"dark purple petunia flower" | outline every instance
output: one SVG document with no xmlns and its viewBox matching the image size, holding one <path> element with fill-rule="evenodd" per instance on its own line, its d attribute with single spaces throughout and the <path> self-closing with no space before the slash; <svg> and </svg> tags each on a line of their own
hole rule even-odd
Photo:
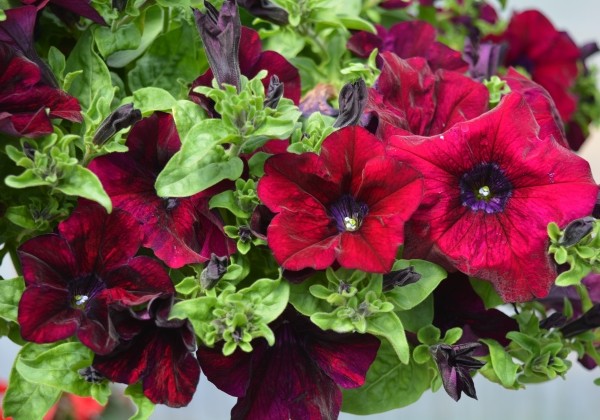
<svg viewBox="0 0 600 420">
<path fill-rule="evenodd" d="M 43 83 L 52 87 L 57 88 L 58 84 L 52 72 L 48 66 L 38 55 L 34 47 L 34 28 L 36 21 L 37 11 L 35 7 L 31 6 L 24 6 L 16 8 L 5 10 L 6 18 L 4 21 L 0 21 L 0 44 L 4 43 L 8 45 L 30 60 L 37 64 L 41 72 L 41 79 Z"/>
<path fill-rule="evenodd" d="M 217 213 L 210 211 L 207 205 L 212 193 L 210 189 L 186 198 L 162 198 L 157 195 L 154 186 L 156 178 L 168 161 L 179 149 L 181 145 L 172 116 L 164 113 L 157 113 L 135 124 L 127 138 L 128 152 L 108 155 L 97 158 L 88 167 L 97 174 L 116 208 L 120 208 L 132 214 L 142 225 L 144 246 L 153 249 L 157 257 L 163 260 L 169 267 L 178 268 L 191 263 L 201 263 L 210 259 L 212 253 L 221 256 L 229 255 L 234 252 L 235 243 L 224 235 L 222 222 Z"/>
<path fill-rule="evenodd" d="M 436 41 L 436 29 L 430 24 L 423 21 L 408 21 L 395 24 L 388 31 L 382 26 L 376 24 L 377 34 L 361 31 L 352 35 L 347 44 L 347 48 L 359 57 L 366 58 L 376 47 L 380 52 L 391 51 L 401 58 L 406 59 L 413 57 L 422 57 L 426 59 L 432 70 L 443 69 L 463 72 L 467 70 L 468 66 L 461 56 L 460 52 L 454 50 L 442 43 Z"/>
<path fill-rule="evenodd" d="M 91 0 L 20 0 L 23 4 L 36 6 L 37 10 L 40 10 L 48 5 L 51 6 L 56 6 L 69 12 L 89 19 L 96 23 L 103 25 L 107 25 L 102 16 L 91 6 Z"/>
<path fill-rule="evenodd" d="M 115 209 L 109 216 L 101 206 L 82 199 L 68 220 L 59 223 L 58 233 L 42 235 L 25 242 L 18 250 L 23 270 L 26 288 L 19 304 L 18 318 L 23 338 L 38 343 L 53 342 L 76 335 L 81 342 L 98 354 L 105 354 L 113 350 L 119 339 L 109 315 L 109 307 L 113 304 L 124 306 L 133 306 L 142 304 L 157 296 L 174 291 L 172 282 L 162 266 L 156 261 L 148 257 L 135 255 L 141 245 L 142 233 L 138 222 L 125 212 Z"/>
<path fill-rule="evenodd" d="M 261 42 L 258 33 L 250 28 L 242 27 L 241 32 L 241 37 L 239 49 L 239 65 L 241 74 L 250 79 L 254 78 L 262 69 L 267 70 L 268 74 L 262 81 L 266 92 L 268 88 L 271 77 L 275 74 L 284 86 L 284 91 L 283 96 L 294 101 L 295 105 L 299 103 L 301 94 L 300 77 L 298 70 L 281 55 L 273 51 L 263 51 Z M 203 106 L 208 111 L 210 115 L 215 115 L 212 103 L 208 101 L 206 97 L 192 91 L 190 94 L 191 99 Z M 198 86 L 211 86 L 214 72 L 210 69 L 195 80 L 192 85 L 192 89 Z"/>
<path fill-rule="evenodd" d="M 62 118 L 77 122 L 82 120 L 79 104 L 77 100 L 60 90 L 44 84 L 41 80 L 41 72 L 36 64 L 20 55 L 10 47 L 0 43 L 0 132 L 16 136 L 36 137 L 42 135 L 51 133 L 53 129 L 51 118 Z"/>
<path fill-rule="evenodd" d="M 455 345 L 439 344 L 431 347 L 430 351 L 438 366 L 441 375 L 444 388 L 448 394 L 456 401 L 460 399 L 463 392 L 468 396 L 477 400 L 476 392 L 472 378 L 470 374 L 470 370 L 476 370 L 484 366 L 485 363 L 471 357 L 474 350 L 482 344 L 476 343 L 467 343 Z"/>
<path fill-rule="evenodd" d="M 467 276 L 459 272 L 449 273 L 448 278 L 439 285 L 434 292 L 434 317 L 433 324 L 442 330 L 442 334 L 451 328 L 458 327 L 463 328 L 463 334 L 460 343 L 476 341 L 480 338 L 491 338 L 506 346 L 510 342 L 506 338 L 506 334 L 511 331 L 518 331 L 518 323 L 512 318 L 497 309 L 486 309 L 482 300 L 473 289 Z M 481 350 L 487 350 L 484 345 Z"/>
<path fill-rule="evenodd" d="M 103 376 L 114 382 L 129 384 L 141 382 L 145 396 L 155 404 L 165 404 L 171 407 L 184 407 L 191 401 L 199 381 L 200 367 L 194 353 L 196 349 L 196 339 L 194 331 L 188 320 L 167 320 L 174 301 L 173 295 L 165 295 L 152 300 L 146 310 L 137 313 L 131 310 L 114 311 L 115 327 L 122 337 L 118 346 L 109 355 L 96 355 L 92 366 Z"/>
<path fill-rule="evenodd" d="M 380 341 L 371 335 L 341 334 L 321 330 L 306 318 L 290 308 L 272 326 L 276 339 L 275 346 L 269 347 L 263 339 L 253 342 L 254 349 L 250 354 L 239 350 L 226 358 L 219 349 L 199 348 L 198 359 L 207 378 L 223 391 L 238 398 L 237 404 L 232 408 L 231 419 L 318 419 L 337 418 L 341 407 L 342 397 L 340 387 L 348 389 L 361 386 L 364 382 L 367 371 L 376 356 Z"/>
</svg>

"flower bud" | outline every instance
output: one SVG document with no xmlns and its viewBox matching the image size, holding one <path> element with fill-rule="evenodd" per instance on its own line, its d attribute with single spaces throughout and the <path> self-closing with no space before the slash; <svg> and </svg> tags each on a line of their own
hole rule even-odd
<svg viewBox="0 0 600 420">
<path fill-rule="evenodd" d="M 413 265 L 398 271 L 391 272 L 383 275 L 383 291 L 388 291 L 392 290 L 396 287 L 400 287 L 408 285 L 416 282 L 420 280 L 421 274 L 415 272 Z"/>
<path fill-rule="evenodd" d="M 213 253 L 212 252 L 211 257 L 206 266 L 201 273 L 200 278 L 200 282 L 203 289 L 208 290 L 214 287 L 227 271 L 228 261 L 227 256 L 220 257 Z"/>
<path fill-rule="evenodd" d="M 365 107 L 368 96 L 367 88 L 364 80 L 358 79 L 357 81 L 344 85 L 340 92 L 339 99 L 339 114 L 333 125 L 336 128 L 341 128 L 351 125 L 355 125 L 359 123 L 363 111 Z"/>
<path fill-rule="evenodd" d="M 133 108 L 133 104 L 129 103 L 119 107 L 114 111 L 101 123 L 94 136 L 93 143 L 97 145 L 102 145 L 111 138 L 114 134 L 123 129 L 131 126 L 142 119 L 141 111 Z"/>
<path fill-rule="evenodd" d="M 246 9 L 251 15 L 261 18 L 279 25 L 286 25 L 289 23 L 288 16 L 288 12 L 284 9 L 276 5 L 269 0 L 237 0 L 238 4 Z"/>
<path fill-rule="evenodd" d="M 592 231 L 594 226 L 595 218 L 590 216 L 587 216 L 573 221 L 568 224 L 564 231 L 563 236 L 559 239 L 558 243 L 563 246 L 568 247 L 575 245 L 579 242 Z"/>
</svg>

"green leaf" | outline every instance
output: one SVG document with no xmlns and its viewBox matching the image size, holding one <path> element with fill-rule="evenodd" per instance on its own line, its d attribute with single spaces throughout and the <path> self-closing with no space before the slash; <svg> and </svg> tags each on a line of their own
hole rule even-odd
<svg viewBox="0 0 600 420">
<path fill-rule="evenodd" d="M 283 311 L 288 304 L 289 300 L 290 287 L 287 281 L 267 279 L 261 279 L 254 282 L 249 288 L 243 289 L 240 292 L 247 296 L 247 300 L 260 302 L 260 304 L 255 306 L 254 315 L 260 317 L 263 322 L 268 324 L 277 318 Z"/>
<path fill-rule="evenodd" d="M 386 312 L 375 314 L 367 318 L 367 332 L 377 336 L 383 337 L 389 341 L 401 362 L 405 364 L 409 362 L 410 355 L 410 351 L 402 323 L 394 312 Z"/>
<path fill-rule="evenodd" d="M 138 89 L 133 94 L 133 100 L 134 108 L 139 109 L 145 116 L 155 111 L 169 111 L 178 104 L 176 100 L 167 90 L 151 86 Z"/>
<path fill-rule="evenodd" d="M 206 61 L 199 40 L 199 36 L 196 28 L 183 19 L 180 26 L 158 37 L 140 59 L 136 62 L 134 67 L 128 74 L 129 87 L 134 91 L 147 86 L 152 86 L 165 89 L 178 98 L 187 96 L 189 85 L 193 80 L 199 76 L 206 67 Z M 181 83 L 176 82 L 181 79 Z"/>
<path fill-rule="evenodd" d="M 127 50 L 135 50 L 140 46 L 142 37 L 140 32 L 134 22 L 122 25 L 117 28 L 112 28 L 104 26 L 97 26 L 94 32 L 94 36 L 99 53 L 104 57 L 107 58 L 112 54 L 118 51 Z"/>
<path fill-rule="evenodd" d="M 474 290 L 477 294 L 482 300 L 486 309 L 494 308 L 505 303 L 500 296 L 499 296 L 491 282 L 470 277 L 470 283 Z"/>
<path fill-rule="evenodd" d="M 84 32 L 71 52 L 66 62 L 65 70 L 67 73 L 76 71 L 83 70 L 83 74 L 72 81 L 68 91 L 71 95 L 75 96 L 79 101 L 83 110 L 88 111 L 91 107 L 94 99 L 100 96 L 110 101 L 114 93 L 108 68 L 105 63 L 94 50 L 93 45 L 93 36 L 90 28 Z"/>
<path fill-rule="evenodd" d="M 297 284 L 291 284 L 290 291 L 290 302 L 296 310 L 306 316 L 310 316 L 316 313 L 327 312 L 331 311 L 331 307 L 325 300 L 319 299 L 312 295 L 309 290 L 311 286 L 325 283 L 324 277 L 324 273 L 319 273 L 302 282 Z"/>
<path fill-rule="evenodd" d="M 438 265 L 422 260 L 399 260 L 394 263 L 392 271 L 396 271 L 413 266 L 416 272 L 422 275 L 420 280 L 414 283 L 404 286 L 395 288 L 390 291 L 385 293 L 386 298 L 395 305 L 395 310 L 408 310 L 416 306 L 427 298 L 439 284 L 447 275 L 446 271 Z"/>
<path fill-rule="evenodd" d="M 61 390 L 55 387 L 37 384 L 27 381 L 20 375 L 15 366 L 13 366 L 9 379 L 9 386 L 4 396 L 3 403 L 4 415 L 15 420 L 20 420 L 41 419 L 53 405 L 57 402 L 61 395 Z"/>
<path fill-rule="evenodd" d="M 131 420 L 146 420 L 150 417 L 154 410 L 155 406 L 143 393 L 142 385 L 139 382 L 134 384 L 130 385 L 125 389 L 124 394 L 128 396 L 136 406 L 136 411 L 130 419 Z"/>
<path fill-rule="evenodd" d="M 100 181 L 96 175 L 88 169 L 78 165 L 74 165 L 65 168 L 62 176 L 58 184 L 55 188 L 65 194 L 72 196 L 77 196 L 93 200 L 101 205 L 110 213 L 112 210 L 112 203 L 110 198 L 105 191 Z"/>
<path fill-rule="evenodd" d="M 191 128 L 206 118 L 206 112 L 197 104 L 188 100 L 179 100 L 172 106 L 172 112 L 179 137 L 186 137 Z"/>
<path fill-rule="evenodd" d="M 51 69 L 54 74 L 58 80 L 62 80 L 66 64 L 66 60 L 64 54 L 54 46 L 51 46 L 48 51 L 48 62 Z"/>
<path fill-rule="evenodd" d="M 434 311 L 434 304 L 433 295 L 429 295 L 425 300 L 413 308 L 407 311 L 395 311 L 396 315 L 400 318 L 406 330 L 415 333 L 421 328 L 433 323 Z"/>
<path fill-rule="evenodd" d="M 107 381 L 96 383 L 87 382 L 78 372 L 78 370 L 91 365 L 94 355 L 92 351 L 79 342 L 67 342 L 58 344 L 40 345 L 30 343 L 23 347 L 15 363 L 15 367 L 20 375 L 29 382 L 45 386 L 54 387 L 66 392 L 81 396 L 92 396 L 102 405 L 107 404 L 110 391 Z"/>
<path fill-rule="evenodd" d="M 152 6 L 145 10 L 147 11 L 137 19 L 142 22 L 143 32 L 139 45 L 136 49 L 120 51 L 115 52 L 108 57 L 107 62 L 109 66 L 116 68 L 120 68 L 125 66 L 140 56 L 160 34 L 163 29 L 163 21 L 164 13 L 162 8 L 158 6 Z"/>
<path fill-rule="evenodd" d="M 410 405 L 419 399 L 429 387 L 432 375 L 432 371 L 425 365 L 420 365 L 411 361 L 407 364 L 399 363 L 397 355 L 393 348 L 386 340 L 382 340 L 381 346 L 373 363 L 367 373 L 365 384 L 359 388 L 343 390 L 343 400 L 342 411 L 355 414 L 364 415 L 378 413 Z"/>
<path fill-rule="evenodd" d="M 512 359 L 509 353 L 505 351 L 504 347 L 499 344 L 496 340 L 490 339 L 479 339 L 488 346 L 490 353 L 490 357 L 494 372 L 501 383 L 501 384 L 507 388 L 513 388 L 516 381 L 516 374 L 519 367 Z"/>
<path fill-rule="evenodd" d="M 193 195 L 210 187 L 225 179 L 235 180 L 241 176 L 243 169 L 243 161 L 237 156 L 228 159 L 223 148 L 220 144 L 227 138 L 228 133 L 218 119 L 211 119 L 202 121 L 191 129 L 186 137 L 182 142 L 182 147 L 169 161 L 157 178 L 155 186 L 159 197 L 185 197 Z"/>
<path fill-rule="evenodd" d="M 0 317 L 8 321 L 17 322 L 18 305 L 22 294 L 25 288 L 23 277 L 18 277 L 10 280 L 0 280 Z"/>
<path fill-rule="evenodd" d="M 37 176 L 33 170 L 27 168 L 24 172 L 17 176 L 13 175 L 6 177 L 5 182 L 9 187 L 14 188 L 20 189 L 24 188 L 40 186 L 51 185 L 51 182 L 43 180 Z"/>
</svg>

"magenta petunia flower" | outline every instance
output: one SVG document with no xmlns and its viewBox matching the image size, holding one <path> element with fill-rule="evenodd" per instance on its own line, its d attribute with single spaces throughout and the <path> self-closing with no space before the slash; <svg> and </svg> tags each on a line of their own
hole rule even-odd
<svg viewBox="0 0 600 420">
<path fill-rule="evenodd" d="M 77 122 L 82 120 L 78 101 L 61 90 L 49 86 L 42 82 L 40 69 L 35 63 L 22 56 L 10 47 L 0 43 L 0 132 L 16 136 L 34 137 L 51 133 L 53 129 L 51 118 L 62 118 Z"/>
<path fill-rule="evenodd" d="M 200 377 L 200 367 L 194 353 L 196 349 L 196 337 L 189 320 L 167 320 L 174 301 L 173 294 L 155 298 L 149 304 L 147 310 L 137 313 L 131 310 L 117 311 L 113 312 L 116 328 L 122 337 L 120 344 L 108 355 L 96 355 L 92 366 L 105 377 L 114 382 L 129 384 L 141 382 L 144 395 L 155 404 L 165 404 L 171 407 L 182 407 L 188 405 L 194 394 Z"/>
<path fill-rule="evenodd" d="M 538 125 L 528 105 L 520 95 L 514 93 L 505 97 L 495 109 L 473 120 L 457 124 L 443 134 L 429 138 L 414 136 L 392 136 L 388 142 L 390 154 L 411 165 L 424 174 L 426 192 L 421 206 L 414 216 L 408 229 L 405 258 L 427 258 L 453 266 L 465 273 L 492 282 L 506 302 L 524 301 L 546 295 L 556 275 L 556 268 L 547 253 L 548 239 L 546 231 L 547 224 L 553 221 L 564 227 L 571 220 L 590 214 L 594 206 L 598 192 L 587 162 L 557 143 L 552 138 L 540 139 Z"/>
<path fill-rule="evenodd" d="M 581 52 L 566 32 L 557 31 L 549 20 L 537 10 L 529 10 L 513 15 L 506 30 L 502 35 L 488 37 L 497 42 L 505 42 L 508 46 L 505 62 L 506 66 L 523 67 L 531 74 L 533 80 L 543 86 L 550 94 L 556 103 L 560 115 L 563 121 L 569 121 L 577 106 L 577 99 L 570 91 L 578 74 L 578 62 Z"/>
<path fill-rule="evenodd" d="M 444 69 L 462 72 L 467 71 L 468 65 L 462 58 L 462 54 L 440 42 L 436 41 L 436 29 L 429 23 L 422 21 L 407 21 L 392 25 L 388 31 L 382 25 L 376 25 L 377 34 L 361 31 L 352 35 L 347 44 L 347 48 L 359 57 L 366 58 L 376 47 L 380 52 L 391 51 L 401 58 L 406 59 L 413 57 L 422 57 L 426 59 L 432 70 Z"/>
<path fill-rule="evenodd" d="M 79 340 L 98 354 L 104 354 L 113 350 L 119 340 L 109 315 L 110 305 L 131 306 L 140 305 L 159 295 L 174 292 L 172 283 L 164 268 L 156 261 L 148 257 L 135 255 L 141 245 L 142 235 L 138 222 L 128 214 L 117 209 L 108 215 L 103 208 L 92 202 L 82 200 L 69 218 L 58 225 L 58 233 L 42 235 L 25 242 L 18 250 L 26 286 L 19 305 L 18 320 L 23 338 L 38 343 L 46 343 L 64 339 L 76 335 Z"/>
<path fill-rule="evenodd" d="M 301 95 L 300 78 L 298 70 L 281 55 L 273 51 L 263 51 L 261 42 L 258 33 L 252 29 L 242 26 L 239 49 L 239 65 L 241 73 L 249 79 L 253 78 L 262 70 L 267 70 L 268 74 L 262 81 L 266 92 L 272 75 L 276 75 L 284 86 L 284 91 L 283 96 L 292 100 L 298 105 Z M 198 86 L 211 86 L 213 75 L 213 71 L 209 69 L 192 83 L 192 89 Z M 211 112 L 213 107 L 208 104 L 206 97 L 194 92 L 190 92 L 191 99 L 200 104 Z"/>
<path fill-rule="evenodd" d="M 47 6 L 56 6 L 74 14 L 88 18 L 94 22 L 102 25 L 106 25 L 105 21 L 102 17 L 91 5 L 91 0 L 20 0 L 23 4 L 36 6 L 35 7 L 39 10 Z"/>
<path fill-rule="evenodd" d="M 332 265 L 336 260 L 341 266 L 372 272 L 385 272 L 391 269 L 398 246 L 403 243 L 403 225 L 419 205 L 423 188 L 420 176 L 415 170 L 390 158 L 386 157 L 383 144 L 362 127 L 350 126 L 333 133 L 324 140 L 320 156 L 312 153 L 300 154 L 284 153 L 272 156 L 265 164 L 265 174 L 258 184 L 258 196 L 269 209 L 277 214 L 270 223 L 267 232 L 267 241 L 278 263 L 286 270 L 300 270 L 306 268 L 323 269 Z"/>
<path fill-rule="evenodd" d="M 135 124 L 127 138 L 128 152 L 106 155 L 93 160 L 89 167 L 100 179 L 114 206 L 130 213 L 141 223 L 144 234 L 143 245 L 154 250 L 156 256 L 164 261 L 169 267 L 178 268 L 191 263 L 201 263 L 210 259 L 211 253 L 221 256 L 229 255 L 235 251 L 235 243 L 224 234 L 222 221 L 217 213 L 210 211 L 208 207 L 211 191 L 205 191 L 186 198 L 162 198 L 157 195 L 154 186 L 157 177 L 168 161 L 179 150 L 181 143 L 172 116 L 164 113 L 157 113 Z"/>
<path fill-rule="evenodd" d="M 293 310 L 289 310 L 272 325 L 276 339 L 275 346 L 269 347 L 264 339 L 253 343 L 254 350 L 249 354 L 239 350 L 226 358 L 219 349 L 200 348 L 197 353 L 203 371 L 209 380 L 223 391 L 238 398 L 237 404 L 232 408 L 231 419 L 334 419 L 339 415 L 342 399 L 340 387 L 348 389 L 361 386 L 364 382 L 367 371 L 374 360 L 380 343 L 378 339 L 368 334 L 340 334 L 321 330 L 304 317 Z"/>
<path fill-rule="evenodd" d="M 440 70 L 433 72 L 424 58 L 412 58 L 405 60 L 392 53 L 387 52 L 380 55 L 383 62 L 380 75 L 374 87 L 370 89 L 366 112 L 370 112 L 378 121 L 377 133 L 382 138 L 386 138 L 393 133 L 402 134 L 409 133 L 427 136 L 439 134 L 459 122 L 474 118 L 488 110 L 489 93 L 485 86 L 458 72 Z"/>
</svg>

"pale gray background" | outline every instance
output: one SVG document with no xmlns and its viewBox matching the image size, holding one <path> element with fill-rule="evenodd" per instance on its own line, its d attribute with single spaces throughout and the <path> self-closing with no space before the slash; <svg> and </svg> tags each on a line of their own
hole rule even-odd
<svg viewBox="0 0 600 420">
<path fill-rule="evenodd" d="M 577 364 L 568 372 L 566 381 L 560 379 L 541 385 L 530 385 L 526 390 L 509 391 L 489 382 L 479 375 L 475 379 L 479 402 L 465 397 L 456 403 L 447 396 L 443 390 L 436 393 L 427 392 L 417 403 L 405 408 L 369 417 L 378 420 L 402 419 L 407 420 L 477 420 L 481 419 L 492 420 L 597 420 L 600 416 L 600 388 L 591 382 L 600 376 L 600 370 L 586 371 Z M 600 42 L 600 2 L 591 0 L 577 0 L 571 1 L 553 0 L 528 1 L 524 0 L 507 0 L 511 9 L 539 8 L 551 19 L 557 28 L 568 30 L 578 44 L 592 40 Z M 185 419 L 216 420 L 229 418 L 229 411 L 235 400 L 214 388 L 203 376 L 192 404 L 182 409 L 172 409 L 158 406 L 152 418 L 156 420 L 168 419 L 173 420 Z M 596 130 L 583 149 L 581 154 L 591 163 L 596 181 L 600 183 L 600 130 Z M 8 378 L 12 361 L 19 348 L 5 338 L 0 338 L 0 378 Z M 6 278 L 13 276 L 14 271 L 5 264 L 0 273 Z M 340 419 L 358 419 L 363 417 L 343 414 Z M 591 61 L 600 67 L 600 54 Z"/>
</svg>

